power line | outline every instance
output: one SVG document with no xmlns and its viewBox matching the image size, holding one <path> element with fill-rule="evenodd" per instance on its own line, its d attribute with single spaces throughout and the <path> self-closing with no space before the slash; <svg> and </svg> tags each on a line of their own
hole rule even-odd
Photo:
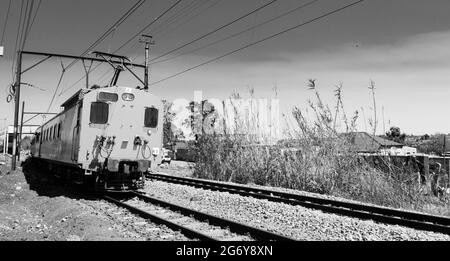
<svg viewBox="0 0 450 261">
<path fill-rule="evenodd" d="M 182 0 L 178 0 L 173 4 L 161 14 L 151 22 L 144 27 L 138 32 L 134 35 L 117 49 L 112 53 L 114 54 L 117 52 L 129 43 L 156 22 L 167 13 L 169 12 L 179 4 Z M 72 88 L 87 76 L 83 76 L 76 82 L 70 86 L 66 89 L 62 91 L 61 92 L 59 95 L 60 96 Z M 91 72 L 95 71 L 101 64 L 100 62 L 99 64 L 94 67 Z"/>
<path fill-rule="evenodd" d="M 138 0 L 125 14 L 120 17 L 118 21 L 117 21 L 104 33 L 93 43 L 79 56 L 84 56 L 87 54 L 94 48 L 99 44 L 108 36 L 119 26 L 133 14 L 146 0 Z M 79 61 L 79 59 L 76 59 L 67 66 L 67 69 L 71 68 L 75 63 Z"/>
<path fill-rule="evenodd" d="M 4 41 L 4 37 L 8 21 L 10 10 L 12 0 L 10 0 L 9 3 L 5 19 L 5 22 L 3 28 L 2 36 L 1 40 L 0 45 L 3 45 Z"/>
<path fill-rule="evenodd" d="M 85 56 L 90 51 L 103 41 L 108 35 L 115 31 L 115 29 L 119 26 L 133 14 L 146 0 L 139 0 L 123 15 L 104 33 L 93 43 L 79 56 Z M 81 59 L 76 59 L 70 63 L 67 67 L 62 66 L 63 71 L 53 94 L 52 98 L 48 107 L 47 112 L 49 111 L 56 96 L 56 94 L 59 89 L 60 88 L 64 73 L 80 60 Z M 60 95 L 58 97 L 62 95 L 60 93 Z"/>
<path fill-rule="evenodd" d="M 15 42 L 15 48 L 13 54 L 14 54 L 17 52 L 19 40 L 20 33 L 22 22 L 22 16 L 24 4 L 24 0 L 22 0 L 20 5 L 19 18 L 18 22 L 17 31 Z M 15 64 L 16 60 L 14 59 L 13 58 L 12 71 L 12 78 L 14 79 Z"/>
<path fill-rule="evenodd" d="M 170 26 L 171 23 L 176 22 L 176 21 L 180 15 L 184 12 L 190 13 L 197 8 L 203 4 L 209 0 L 203 0 L 203 3 L 201 2 L 202 0 L 193 0 L 188 4 L 182 7 L 182 8 L 178 10 L 170 16 L 164 21 L 162 22 L 154 28 L 154 30 L 158 30 L 160 28 L 164 26 L 165 27 Z M 106 75 L 112 71 L 111 67 L 101 75 L 101 76 L 97 78 L 97 82 L 103 79 Z M 138 41 L 130 47 L 130 48 L 135 46 L 138 45 Z M 156 35 L 158 33 L 153 31 L 152 35 Z M 133 59 L 136 59 L 139 55 L 135 55 Z M 77 83 L 82 80 L 81 78 Z M 160 31 L 164 31 L 164 27 L 163 29 Z M 93 68 L 96 69 L 96 67 Z"/>
<path fill-rule="evenodd" d="M 176 30 L 180 27 L 185 25 L 203 13 L 220 3 L 223 0 L 217 0 L 208 6 L 204 9 L 189 18 L 187 18 L 176 26 L 175 27 L 168 30 L 165 30 L 163 29 L 154 33 L 154 35 L 156 35 L 159 40 L 163 39 L 165 36 L 172 32 Z"/>
<path fill-rule="evenodd" d="M 278 0 L 272 0 L 271 2 L 267 3 L 244 15 L 220 27 L 198 38 L 175 49 L 151 60 L 149 61 L 152 61 L 168 54 L 182 48 L 186 46 L 202 39 L 214 33 L 231 25 L 236 22 L 237 22 L 250 15 L 272 4 Z M 188 22 L 189 21 L 196 17 L 205 11 L 209 9 L 214 6 L 220 2 L 220 0 L 215 2 L 199 13 L 190 18 L 188 18 Z M 180 11 L 173 15 L 167 20 L 169 20 L 173 17 L 177 17 L 174 20 L 178 19 L 177 15 L 181 10 Z M 109 72 L 109 71 L 102 75 L 102 77 L 107 73 Z M 170 21 L 171 24 L 175 21 Z M 160 33 L 162 31 L 160 31 L 156 33 Z M 185 7 L 183 10 L 188 8 Z M 179 28 L 177 26 L 175 29 Z M 80 78 L 80 80 L 78 82 L 82 80 Z M 191 4 L 194 2 L 190 3 Z"/>
<path fill-rule="evenodd" d="M 193 40 L 182 45 L 163 54 L 158 56 L 158 57 L 152 59 L 149 61 L 153 61 L 172 53 L 178 50 L 198 41 L 207 37 L 241 20 L 258 11 L 274 3 L 279 0 L 272 0 L 271 2 L 267 3 L 236 19 L 205 34 Z"/>
<path fill-rule="evenodd" d="M 117 49 L 113 52 L 115 53 L 127 45 L 134 39 L 140 35 L 152 25 L 156 22 L 167 13 L 170 11 L 179 4 L 182 0 L 179 0 L 172 5 L 166 10 L 151 22 L 144 27 L 127 41 L 123 44 Z"/>
<path fill-rule="evenodd" d="M 206 0 L 194 0 L 189 3 L 173 13 L 162 22 L 158 25 L 153 28 L 152 36 L 153 34 L 154 36 L 156 31 L 163 27 L 169 26 L 172 22 L 176 21 L 183 13 L 188 13 L 192 12 L 192 10 L 197 8 L 201 5 L 204 4 Z"/>
<path fill-rule="evenodd" d="M 23 38 L 22 39 L 22 43 L 21 50 L 23 50 L 25 46 L 27 38 L 29 34 L 31 28 L 30 27 L 32 12 L 33 12 L 34 0 L 31 0 L 31 4 L 29 10 L 28 9 L 28 14 L 25 19 L 26 19 L 26 28 L 24 32 Z"/>
<path fill-rule="evenodd" d="M 42 0 L 39 0 L 39 2 L 36 10 L 32 21 L 29 29 L 31 31 L 32 26 L 33 26 L 38 13 L 42 2 Z"/>
<path fill-rule="evenodd" d="M 259 40 L 251 43 L 220 56 L 207 61 L 190 68 L 184 70 L 173 75 L 169 76 L 157 81 L 150 84 L 149 83 L 149 87 L 155 85 L 164 81 L 175 77 L 192 70 L 220 59 L 240 51 L 252 46 L 253 46 L 270 39 L 276 37 L 285 33 L 303 26 L 321 19 L 343 10 L 360 3 L 365 0 L 360 0 L 344 6 L 329 12 L 300 24 L 291 27 L 282 31 Z"/>
<path fill-rule="evenodd" d="M 207 44 L 191 50 L 181 53 L 172 57 L 157 61 L 150 63 L 151 64 L 166 62 L 185 55 L 196 52 L 203 49 L 214 45 L 230 39 L 250 31 L 256 28 L 257 28 L 281 18 L 292 13 L 304 8 L 316 2 L 321 1 L 319 0 L 313 0 L 281 14 L 263 22 L 239 32 L 232 34 L 228 36 Z"/>
<path fill-rule="evenodd" d="M 33 20 L 31 19 L 33 11 L 34 4 L 34 0 L 28 0 L 26 3 L 25 10 L 23 9 L 24 5 L 24 0 L 22 0 L 20 10 L 20 14 L 18 23 L 18 27 L 16 37 L 14 53 L 16 53 L 18 49 L 21 50 L 25 47 L 26 41 L 31 30 L 33 24 L 38 12 L 41 2 L 40 1 L 35 13 Z M 6 101 L 10 101 L 15 94 L 15 87 L 12 87 L 12 90 L 8 96 Z M 12 78 L 14 78 L 14 74 L 15 70 L 16 61 L 14 58 L 12 69 Z M 15 83 L 19 85 L 21 83 Z"/>
<path fill-rule="evenodd" d="M 24 43 L 23 39 L 24 40 L 27 29 L 26 24 L 27 26 L 27 14 L 29 13 L 30 7 L 30 2 L 31 1 L 27 0 L 23 18 L 21 28 L 21 36 L 20 34 L 18 49 L 21 50 Z M 33 0 L 31 3 L 33 4 Z"/>
<path fill-rule="evenodd" d="M 181 21 L 180 17 L 186 17 L 190 15 L 197 10 L 206 3 L 209 1 L 207 0 L 197 0 L 190 3 L 182 8 L 176 12 L 162 23 L 154 27 L 151 34 L 155 36 L 164 31 L 170 31 L 170 29 L 166 29 L 177 22 Z"/>
<path fill-rule="evenodd" d="M 187 17 L 187 19 L 181 21 L 175 28 L 165 29 L 178 21 L 177 20 L 184 11 L 187 12 L 187 16 L 189 16 L 202 5 L 206 2 L 200 2 L 195 0 L 186 6 L 179 10 L 165 21 L 156 27 L 151 35 L 158 35 L 158 39 L 163 39 L 165 35 L 177 29 L 181 26 L 186 25 L 190 20 L 194 19 L 211 8 L 215 6 L 223 0 L 217 0 L 202 10 L 190 17 Z M 109 69 L 101 75 L 97 80 L 99 81 L 103 79 L 106 75 L 112 71 L 112 69 Z M 164 34 L 160 36 L 159 33 L 164 32 Z M 162 28 L 162 29 L 158 31 L 158 28 Z M 139 57 L 136 54 L 135 58 Z M 80 79 L 77 83 L 82 80 Z M 137 43 L 133 45 L 134 47 Z"/>
<path fill-rule="evenodd" d="M 61 62 L 62 72 L 56 88 L 54 92 L 51 100 L 48 107 L 46 112 L 48 113 L 50 110 L 52 104 L 55 98 L 57 91 L 59 88 L 63 79 L 65 73 L 67 69 L 67 67 L 64 67 L 63 62 L 62 64 L 62 60 Z"/>
</svg>

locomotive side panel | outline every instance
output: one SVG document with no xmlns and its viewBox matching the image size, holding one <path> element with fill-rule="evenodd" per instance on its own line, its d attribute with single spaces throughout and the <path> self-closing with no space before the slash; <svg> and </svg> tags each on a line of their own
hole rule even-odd
<svg viewBox="0 0 450 261">
<path fill-rule="evenodd" d="M 73 142 L 74 139 L 72 130 L 76 124 L 76 115 L 78 107 L 75 106 L 66 110 L 43 125 L 37 130 L 37 136 L 34 137 L 34 142 L 32 148 L 33 157 L 60 162 L 72 164 L 77 162 L 76 158 L 74 158 L 72 154 Z"/>
<path fill-rule="evenodd" d="M 71 163 L 77 163 L 77 159 L 73 155 L 73 148 L 78 146 L 78 144 L 74 142 L 76 133 L 73 131 L 76 127 L 77 123 L 77 114 L 79 109 L 79 105 L 76 105 L 68 109 L 67 109 L 63 115 L 62 123 L 61 138 L 61 145 L 59 153 L 57 159 L 62 162 Z"/>
</svg>

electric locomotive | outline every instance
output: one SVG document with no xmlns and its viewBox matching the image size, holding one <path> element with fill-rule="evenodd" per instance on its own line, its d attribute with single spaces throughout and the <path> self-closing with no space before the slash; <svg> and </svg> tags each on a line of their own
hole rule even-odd
<svg viewBox="0 0 450 261">
<path fill-rule="evenodd" d="M 162 162 L 163 117 L 163 105 L 160 98 L 140 88 L 117 86 L 117 77 L 120 70 L 116 70 L 115 79 L 109 86 L 104 87 L 94 86 L 88 89 L 82 89 L 62 104 L 63 111 L 38 128 L 32 140 L 31 149 L 32 159 L 60 177 L 88 186 L 93 185 L 96 190 L 131 190 L 142 188 L 144 184 L 144 174 L 153 166 Z"/>
</svg>

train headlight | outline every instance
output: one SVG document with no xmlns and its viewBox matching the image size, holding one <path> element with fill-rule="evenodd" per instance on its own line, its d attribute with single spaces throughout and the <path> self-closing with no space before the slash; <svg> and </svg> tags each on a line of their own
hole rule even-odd
<svg viewBox="0 0 450 261">
<path fill-rule="evenodd" d="M 152 133 L 152 131 L 150 129 L 147 131 L 147 133 L 150 137 Z"/>
<path fill-rule="evenodd" d="M 135 98 L 134 94 L 130 93 L 123 93 L 122 95 L 122 99 L 125 101 L 133 101 Z"/>
</svg>

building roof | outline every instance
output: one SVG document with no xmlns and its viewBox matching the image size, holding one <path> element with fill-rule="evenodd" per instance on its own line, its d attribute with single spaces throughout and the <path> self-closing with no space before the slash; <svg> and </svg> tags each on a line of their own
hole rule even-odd
<svg viewBox="0 0 450 261">
<path fill-rule="evenodd" d="M 351 133 L 345 133 L 342 135 L 350 137 L 350 142 L 355 146 L 355 150 L 359 152 L 374 152 L 378 151 L 383 148 L 398 147 L 403 147 L 404 145 L 393 141 L 372 135 L 365 132 L 353 132 Z"/>
</svg>

